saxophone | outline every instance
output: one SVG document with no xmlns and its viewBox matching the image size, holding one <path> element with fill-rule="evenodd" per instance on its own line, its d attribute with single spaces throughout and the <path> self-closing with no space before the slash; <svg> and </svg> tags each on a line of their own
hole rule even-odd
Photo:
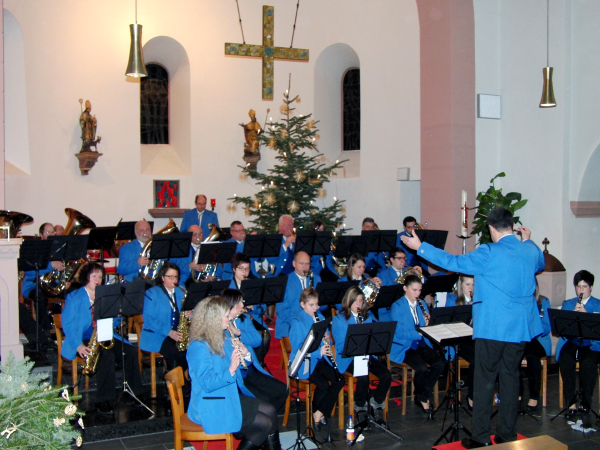
<svg viewBox="0 0 600 450">
<path fill-rule="evenodd" d="M 189 328 L 190 320 L 186 316 L 186 311 L 183 310 L 184 303 L 187 297 L 188 293 L 183 287 L 176 286 L 183 291 L 184 295 L 181 304 L 181 310 L 179 318 L 179 324 L 176 331 L 182 334 L 181 340 L 177 343 L 177 347 L 180 352 L 186 351 L 188 347 L 189 343 Z"/>
<path fill-rule="evenodd" d="M 92 376 L 96 373 L 97 365 L 99 359 L 100 353 L 101 348 L 108 349 L 112 348 L 114 344 L 113 339 L 108 346 L 103 345 L 102 343 L 97 341 L 97 329 L 98 328 L 94 327 L 91 337 L 89 341 L 88 346 L 91 352 L 85 359 L 85 363 L 82 370 L 82 374 L 88 376 Z"/>
</svg>

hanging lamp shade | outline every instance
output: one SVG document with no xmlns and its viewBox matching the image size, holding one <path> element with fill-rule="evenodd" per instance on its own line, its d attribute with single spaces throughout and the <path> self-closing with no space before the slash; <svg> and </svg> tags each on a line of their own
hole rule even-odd
<svg viewBox="0 0 600 450">
<path fill-rule="evenodd" d="M 128 63 L 126 71 L 126 76 L 133 77 L 144 77 L 148 75 L 144 62 L 141 42 L 142 36 L 142 25 L 136 23 L 129 25 L 130 29 L 131 41 L 130 51 Z"/>
<path fill-rule="evenodd" d="M 543 87 L 543 91 L 539 107 L 542 108 L 556 107 L 556 103 L 553 90 L 553 84 L 552 79 L 553 67 L 543 67 L 543 80 L 544 78 Z"/>
</svg>

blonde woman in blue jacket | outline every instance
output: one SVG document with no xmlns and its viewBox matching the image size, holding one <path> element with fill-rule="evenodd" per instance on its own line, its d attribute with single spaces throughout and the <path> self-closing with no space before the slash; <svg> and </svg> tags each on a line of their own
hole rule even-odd
<svg viewBox="0 0 600 450">
<path fill-rule="evenodd" d="M 258 450 L 260 446 L 264 450 L 280 450 L 277 413 L 274 406 L 256 398 L 245 386 L 240 364 L 243 359 L 250 358 L 250 351 L 236 338 L 233 342 L 225 332 L 230 322 L 230 304 L 221 297 L 209 297 L 198 304 L 194 310 L 190 332 L 191 343 L 188 348 L 187 357 L 192 386 L 188 415 L 192 421 L 203 426 L 205 431 L 210 434 L 233 433 L 236 439 L 242 439 L 237 450 Z"/>
</svg>

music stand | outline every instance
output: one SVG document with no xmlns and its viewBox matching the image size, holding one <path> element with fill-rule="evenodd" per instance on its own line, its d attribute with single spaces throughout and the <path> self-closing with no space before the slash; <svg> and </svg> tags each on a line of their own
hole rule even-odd
<svg viewBox="0 0 600 450">
<path fill-rule="evenodd" d="M 142 314 L 145 292 L 145 285 L 141 280 L 128 283 L 117 283 L 110 285 L 97 286 L 95 293 L 96 298 L 94 303 L 95 307 L 94 311 L 96 320 L 100 319 L 117 317 L 119 320 L 119 324 L 123 324 L 124 316 L 132 316 Z M 122 390 L 118 398 L 117 403 L 119 403 L 124 393 L 128 394 L 151 413 L 151 418 L 156 414 L 136 396 L 131 389 L 126 379 L 125 364 L 125 348 L 122 347 L 122 359 L 123 381 Z M 122 336 L 122 346 L 125 345 L 125 338 Z"/>
<path fill-rule="evenodd" d="M 369 252 L 388 252 L 392 250 L 396 247 L 397 234 L 397 230 L 362 230 L 361 236 L 365 236 L 368 240 L 369 244 L 368 249 Z"/>
<path fill-rule="evenodd" d="M 47 239 L 53 243 L 49 260 L 52 261 L 58 261 L 75 260 L 85 258 L 87 254 L 89 235 L 63 235 L 59 236 L 53 236 Z"/>
<path fill-rule="evenodd" d="M 227 241 L 231 239 L 232 238 L 230 229 L 232 228 L 228 227 L 223 227 L 221 228 L 220 228 L 224 235 L 222 239 L 222 241 Z"/>
<path fill-rule="evenodd" d="M 25 240 L 20 248 L 18 263 L 18 271 L 35 271 L 36 288 L 36 353 L 39 353 L 39 320 L 40 316 L 39 305 L 39 297 L 40 281 L 39 270 L 47 268 L 50 258 L 52 241 L 46 240 Z"/>
<path fill-rule="evenodd" d="M 124 222 L 120 220 L 117 226 L 117 235 L 115 240 L 131 240 L 136 239 L 135 230 L 135 226 L 137 222 L 133 221 L 128 221 Z M 154 223 L 153 221 L 148 221 L 152 232 Z"/>
<path fill-rule="evenodd" d="M 200 251 L 197 262 L 199 264 L 215 264 L 222 264 L 231 262 L 233 256 L 236 252 L 237 242 L 208 242 L 200 245 Z"/>
<path fill-rule="evenodd" d="M 375 303 L 368 309 L 373 310 L 373 309 L 377 310 L 377 317 L 379 318 L 379 310 L 384 308 L 389 309 L 398 299 L 402 297 L 403 293 L 402 286 L 398 284 L 393 284 L 395 285 L 383 286 L 381 287 L 377 296 Z"/>
<path fill-rule="evenodd" d="M 298 231 L 296 235 L 295 249 L 295 253 L 302 251 L 306 252 L 309 256 L 318 255 L 326 255 L 330 253 L 331 249 L 331 244 L 333 237 L 333 233 L 330 231 L 314 231 Z"/>
<path fill-rule="evenodd" d="M 465 342 L 472 339 L 473 329 L 466 324 L 459 322 L 415 328 L 426 337 L 443 352 L 444 347 L 449 346 L 453 346 L 455 351 L 455 355 L 458 355 L 458 350 L 460 343 Z M 460 422 L 459 415 L 459 408 L 457 407 L 458 393 L 462 386 L 462 382 L 452 376 L 457 374 L 452 370 L 449 370 L 450 382 L 450 388 L 441 404 L 430 416 L 431 419 L 446 401 L 454 410 L 454 421 L 440 436 L 433 445 L 434 447 L 445 438 L 449 442 L 460 441 L 459 434 L 462 429 L 469 437 L 473 434 Z M 446 437 L 451 432 L 451 438 Z M 449 365 L 449 360 L 445 363 Z M 436 308 L 434 311 L 440 310 Z"/>
<path fill-rule="evenodd" d="M 88 249 L 93 250 L 100 249 L 100 257 L 99 261 L 103 266 L 105 262 L 104 253 L 105 249 L 109 249 L 113 246 L 117 236 L 118 227 L 114 226 L 109 227 L 97 227 L 91 230 L 90 230 L 88 242 Z M 105 274 L 105 280 L 109 276 Z"/>
<path fill-rule="evenodd" d="M 460 275 L 456 274 L 449 275 L 429 276 L 423 285 L 421 294 L 421 298 L 425 298 L 427 295 L 434 294 L 438 292 L 454 292 L 454 287 L 458 280 L 459 276 Z M 436 303 L 437 305 L 437 300 L 434 300 L 434 307 Z"/>
<path fill-rule="evenodd" d="M 353 281 L 347 281 L 345 282 L 321 282 L 317 284 L 316 289 L 318 294 L 319 306 L 327 305 L 331 308 L 336 308 L 336 305 L 341 303 L 346 292 L 349 288 L 356 285 Z"/>
<path fill-rule="evenodd" d="M 430 325 L 435 325 L 448 323 L 461 322 L 467 325 L 470 325 L 472 321 L 472 305 L 456 305 L 458 306 L 433 308 L 430 313 Z"/>
<path fill-rule="evenodd" d="M 272 320 L 266 313 L 267 308 L 272 304 L 283 302 L 288 279 L 287 277 L 273 277 L 271 278 L 261 278 L 247 279 L 242 281 L 240 288 L 242 292 L 244 304 L 248 306 L 255 305 L 262 309 L 267 320 L 272 322 Z"/>
<path fill-rule="evenodd" d="M 187 258 L 189 255 L 189 250 L 191 245 L 192 235 L 191 231 L 184 233 L 177 233 L 157 234 L 152 236 L 152 245 L 148 259 L 161 259 L 168 260 L 172 258 Z"/>
<path fill-rule="evenodd" d="M 390 322 L 376 322 L 365 324 L 357 324 L 349 325 L 347 332 L 342 355 L 344 357 L 367 356 L 370 360 L 370 356 L 386 355 L 390 352 L 397 323 L 395 320 Z M 387 426 L 383 426 L 378 423 L 370 413 L 367 421 L 359 424 L 359 429 L 350 445 L 351 448 L 365 428 L 370 428 L 371 424 L 383 430 L 400 441 L 403 441 L 403 438 L 389 430 Z M 371 392 L 369 388 L 369 397 Z"/>
<path fill-rule="evenodd" d="M 554 336 L 563 337 L 567 339 L 600 340 L 600 315 L 588 313 L 554 309 L 548 309 L 552 333 Z M 550 420 L 552 421 L 568 409 L 570 405 L 570 401 L 568 401 L 564 408 Z M 574 403 L 581 404 L 582 392 L 578 390 L 575 394 L 576 398 Z M 590 405 L 590 410 L 596 417 L 596 419 L 600 419 L 600 417 Z"/>
<path fill-rule="evenodd" d="M 366 236 L 347 236 L 343 235 L 338 237 L 337 246 L 335 252 L 335 256 L 338 258 L 343 258 L 348 257 L 355 253 L 358 253 L 364 256 L 368 255 L 368 248 L 369 244 Z"/>
<path fill-rule="evenodd" d="M 182 307 L 183 311 L 193 310 L 198 303 L 208 297 L 220 294 L 222 290 L 228 288 L 230 284 L 230 280 L 222 280 L 224 281 L 202 282 L 194 282 L 189 285 L 187 298 Z"/>
<path fill-rule="evenodd" d="M 444 230 L 415 230 L 416 234 L 422 242 L 426 242 L 430 244 L 435 247 L 443 250 L 447 239 L 448 231 Z"/>
<path fill-rule="evenodd" d="M 288 377 L 296 379 L 296 388 L 297 390 L 295 403 L 296 407 L 297 437 L 294 445 L 286 450 L 298 450 L 301 448 L 306 450 L 306 446 L 304 445 L 304 441 L 309 439 L 319 448 L 321 448 L 319 442 L 315 439 L 313 430 L 312 437 L 306 435 L 302 435 L 300 431 L 301 424 L 299 411 L 300 395 L 300 389 L 299 384 L 300 380 L 299 371 L 303 364 L 310 364 L 310 360 L 309 355 L 320 347 L 320 345 L 332 319 L 327 319 L 314 323 L 311 327 L 302 345 L 289 365 L 287 369 L 288 373 Z M 307 414 L 309 408 L 306 408 Z"/>
<path fill-rule="evenodd" d="M 263 258 L 279 256 L 282 243 L 282 234 L 269 234 L 267 235 L 247 235 L 244 244 L 244 253 L 251 258 L 258 258 L 261 263 L 261 268 L 257 271 L 262 278 L 266 278 L 267 272 L 262 267 Z"/>
</svg>

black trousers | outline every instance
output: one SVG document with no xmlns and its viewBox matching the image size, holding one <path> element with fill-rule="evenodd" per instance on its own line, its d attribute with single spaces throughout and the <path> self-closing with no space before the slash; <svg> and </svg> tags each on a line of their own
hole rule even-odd
<svg viewBox="0 0 600 450">
<path fill-rule="evenodd" d="M 422 402 L 428 402 L 431 398 L 433 391 L 435 385 L 442 373 L 445 367 L 445 362 L 438 352 L 426 345 L 422 345 L 414 349 L 410 349 L 405 353 L 404 362 L 410 366 L 414 372 L 414 390 L 415 398 Z"/>
<path fill-rule="evenodd" d="M 527 362 L 527 367 L 520 370 L 520 382 L 519 395 L 522 399 L 524 392 L 523 378 L 526 375 L 528 379 L 529 399 L 538 401 L 539 399 L 542 381 L 542 369 L 541 358 L 546 356 L 545 350 L 537 339 L 533 339 L 532 341 L 526 344 L 524 355 Z"/>
<path fill-rule="evenodd" d="M 288 394 L 288 389 L 286 384 L 274 378 L 259 371 L 251 364 L 248 368 L 248 372 L 244 378 L 244 384 L 249 391 L 257 398 L 273 405 L 278 412 L 283 405 L 284 405 Z"/>
<path fill-rule="evenodd" d="M 512 343 L 483 339 L 475 339 L 475 364 L 472 427 L 472 439 L 484 443 L 490 443 L 490 419 L 492 410 L 495 384 L 497 376 L 499 380 L 499 387 L 501 399 L 497 421 L 497 435 L 506 441 L 516 440 L 516 423 L 518 410 L 519 368 L 525 348 L 526 343 Z"/>
<path fill-rule="evenodd" d="M 178 366 L 181 366 L 184 373 L 188 368 L 187 360 L 186 357 L 187 351 L 180 351 L 177 347 L 177 342 L 171 338 L 167 336 L 164 340 L 162 344 L 159 352 L 163 357 L 167 366 L 168 372 Z"/>
<path fill-rule="evenodd" d="M 313 412 L 319 411 L 323 413 L 325 417 L 330 417 L 334 407 L 337 401 L 339 392 L 343 387 L 345 383 L 345 379 L 337 380 L 335 371 L 331 365 L 323 359 L 320 359 L 309 379 L 313 383 L 317 386 L 314 395 L 312 404 Z"/>
<path fill-rule="evenodd" d="M 130 345 L 123 345 L 121 340 L 113 339 L 114 344 L 112 348 L 107 350 L 103 348 L 100 352 L 97 368 L 96 378 L 97 384 L 97 389 L 95 401 L 99 402 L 116 400 L 115 381 L 115 367 L 117 361 L 121 361 L 123 347 L 125 351 L 124 367 L 123 368 L 125 378 L 135 395 L 140 395 L 143 391 L 139 369 L 138 360 L 138 354 L 136 349 Z"/>
<path fill-rule="evenodd" d="M 372 398 L 379 404 L 383 403 L 391 385 L 392 376 L 386 365 L 378 359 L 370 356 L 369 363 L 369 372 L 376 376 L 379 381 L 376 388 L 373 392 Z M 355 407 L 365 407 L 369 396 L 369 375 L 357 377 L 356 387 L 354 397 L 355 403 Z M 346 372 L 353 373 L 354 367 L 354 362 L 352 362 L 348 368 Z"/>
<path fill-rule="evenodd" d="M 46 295 L 40 287 L 38 292 L 36 296 L 36 288 L 32 289 L 26 296 L 32 300 L 35 311 L 38 318 L 40 327 L 44 330 L 48 331 L 52 329 L 52 324 L 50 323 L 49 316 L 47 312 L 48 304 L 48 299 Z"/>
<path fill-rule="evenodd" d="M 23 303 L 19 303 L 19 328 L 27 338 L 30 343 L 35 343 L 37 336 L 36 330 L 37 326 L 35 321 L 31 313 L 27 307 Z M 40 327 L 38 331 L 42 342 L 46 336 L 44 332 Z"/>
<path fill-rule="evenodd" d="M 264 327 L 258 322 L 255 320 L 251 320 L 255 328 L 259 333 L 262 338 L 261 346 L 254 348 L 255 353 L 258 360 L 261 365 L 264 363 L 264 359 L 270 347 L 271 337 L 269 330 Z"/>
<path fill-rule="evenodd" d="M 585 347 L 581 347 L 569 341 L 562 348 L 559 355 L 559 367 L 563 380 L 563 393 L 566 404 L 569 406 L 575 402 L 576 380 L 576 363 L 579 359 L 579 375 L 580 389 L 582 393 L 582 404 L 586 407 L 590 407 L 597 374 L 598 364 L 600 360 L 600 353 L 592 350 L 589 346 Z"/>
<path fill-rule="evenodd" d="M 463 343 L 460 345 L 458 353 L 460 358 L 462 358 L 470 364 L 467 370 L 467 374 L 465 380 L 465 382 L 468 388 L 468 397 L 473 400 L 474 390 L 474 374 L 475 368 L 474 364 L 475 356 L 475 342 L 472 340 Z"/>
</svg>

